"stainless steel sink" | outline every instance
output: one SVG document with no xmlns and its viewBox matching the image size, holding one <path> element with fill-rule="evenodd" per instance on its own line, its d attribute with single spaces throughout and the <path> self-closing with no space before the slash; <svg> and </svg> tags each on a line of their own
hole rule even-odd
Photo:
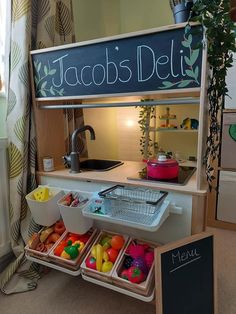
<svg viewBox="0 0 236 314">
<path fill-rule="evenodd" d="M 111 160 L 93 159 L 86 159 L 88 160 L 81 161 L 80 164 L 80 169 L 83 170 L 88 170 L 93 171 L 91 170 L 100 171 L 107 171 L 119 166 L 123 164 L 123 162 L 119 161 Z"/>
</svg>

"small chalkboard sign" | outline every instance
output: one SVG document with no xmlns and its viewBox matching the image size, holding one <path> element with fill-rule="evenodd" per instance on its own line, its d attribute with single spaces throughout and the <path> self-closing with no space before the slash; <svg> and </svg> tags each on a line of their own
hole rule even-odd
<svg viewBox="0 0 236 314">
<path fill-rule="evenodd" d="M 156 249 L 156 282 L 157 314 L 216 314 L 215 297 L 215 288 L 216 284 L 214 268 L 214 238 L 212 234 L 202 233 Z"/>
<path fill-rule="evenodd" d="M 37 101 L 68 99 L 81 99 L 85 98 L 129 95 L 168 91 L 194 89 L 201 87 L 202 53 L 202 48 L 201 44 L 203 37 L 202 27 L 198 25 L 190 27 L 171 27 L 116 36 L 105 39 L 91 41 L 31 51 L 32 75 L 34 85 L 35 97 Z"/>
</svg>

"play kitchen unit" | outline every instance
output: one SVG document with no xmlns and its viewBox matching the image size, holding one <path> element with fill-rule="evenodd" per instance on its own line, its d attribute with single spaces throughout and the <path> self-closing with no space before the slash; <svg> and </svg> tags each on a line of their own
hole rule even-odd
<svg viewBox="0 0 236 314">
<path fill-rule="evenodd" d="M 38 176 L 39 187 L 27 196 L 27 201 L 35 221 L 42 226 L 42 231 L 28 242 L 25 255 L 29 259 L 75 276 L 80 275 L 86 280 L 94 283 L 147 302 L 155 300 L 158 313 L 189 313 L 189 307 L 197 308 L 190 313 L 215 313 L 214 239 L 212 235 L 204 233 L 204 223 L 207 191 L 203 165 L 204 148 L 207 129 L 206 87 L 206 50 L 200 44 L 203 39 L 202 29 L 197 25 L 185 28 L 185 25 L 176 25 L 163 28 L 155 29 L 96 40 L 34 51 L 31 52 L 34 105 L 36 121 L 39 171 Z M 96 130 L 88 125 L 74 131 L 72 138 L 72 152 L 66 157 L 64 147 L 63 108 L 90 108 L 136 106 L 140 105 L 140 99 L 143 106 L 155 106 L 161 122 L 160 126 L 150 131 L 167 136 L 174 136 L 181 143 L 185 142 L 186 136 L 191 136 L 195 143 L 195 160 L 178 160 L 173 157 L 160 154 L 145 162 L 106 160 L 93 159 L 81 160 L 76 147 L 77 135 L 82 132 L 90 132 L 89 140 L 96 140 Z M 42 161 L 44 156 L 53 156 L 56 170 L 47 172 L 43 171 Z M 181 127 L 176 124 L 177 111 L 185 110 L 185 119 Z M 188 117 L 190 106 L 195 108 L 198 116 Z M 62 164 L 63 155 L 67 165 L 71 168 L 65 168 Z M 207 291 L 201 288 L 202 284 L 207 286 Z M 186 298 L 178 292 L 185 291 Z M 171 105 L 176 108 L 173 116 L 172 109 Z M 177 310 L 172 312 L 171 305 Z M 189 280 L 193 275 L 194 281 Z M 203 276 L 208 273 L 207 279 Z"/>
</svg>

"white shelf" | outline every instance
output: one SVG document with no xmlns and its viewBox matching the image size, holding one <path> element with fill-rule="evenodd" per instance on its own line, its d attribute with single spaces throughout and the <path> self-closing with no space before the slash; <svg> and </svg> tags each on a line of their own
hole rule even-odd
<svg viewBox="0 0 236 314">
<path fill-rule="evenodd" d="M 150 215 L 140 214 L 134 211 L 127 211 L 122 209 L 114 216 L 98 214 L 91 212 L 89 206 L 86 206 L 82 211 L 84 216 L 91 218 L 95 220 L 99 220 L 117 224 L 134 228 L 152 232 L 157 231 L 169 215 L 169 201 L 165 200 L 160 207 L 156 214 Z M 145 217 L 148 221 L 148 223 L 145 223 Z"/>
<path fill-rule="evenodd" d="M 94 278 L 87 276 L 83 273 L 82 274 L 82 278 L 87 281 L 101 286 L 115 291 L 129 296 L 140 300 L 146 302 L 151 302 L 154 298 L 155 287 L 153 290 L 150 296 L 144 296 L 130 291 L 126 289 L 121 288 L 112 284 L 104 282 Z"/>
<path fill-rule="evenodd" d="M 29 260 L 45 266 L 58 270 L 73 276 L 79 276 L 81 273 L 80 267 L 78 270 L 74 271 L 66 268 L 62 266 L 57 265 L 51 262 L 48 262 L 37 258 L 26 254 L 26 258 Z"/>
</svg>

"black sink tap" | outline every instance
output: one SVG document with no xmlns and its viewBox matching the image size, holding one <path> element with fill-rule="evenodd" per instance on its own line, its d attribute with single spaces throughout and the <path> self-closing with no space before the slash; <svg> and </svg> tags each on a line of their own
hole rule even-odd
<svg viewBox="0 0 236 314">
<path fill-rule="evenodd" d="M 71 172 L 76 173 L 80 172 L 80 164 L 79 153 L 76 148 L 77 146 L 77 138 L 78 134 L 87 130 L 90 131 L 90 136 L 91 140 L 95 140 L 95 133 L 94 129 L 90 126 L 88 125 L 86 125 L 82 127 L 75 130 L 74 131 L 72 134 L 72 141 L 71 139 L 72 145 L 72 151 L 70 155 L 71 171 Z"/>
</svg>

